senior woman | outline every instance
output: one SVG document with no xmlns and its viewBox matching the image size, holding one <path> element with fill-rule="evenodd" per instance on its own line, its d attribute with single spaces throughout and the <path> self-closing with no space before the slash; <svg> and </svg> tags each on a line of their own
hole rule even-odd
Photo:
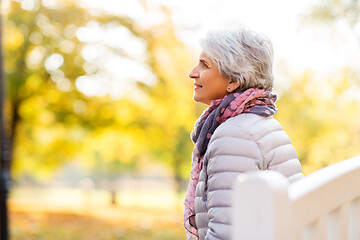
<svg viewBox="0 0 360 240">
<path fill-rule="evenodd" d="M 242 27 L 232 31 L 220 31 L 210 32 L 200 43 L 203 50 L 200 56 L 198 64 L 191 70 L 189 76 L 195 84 L 193 100 L 209 105 L 197 121 L 191 137 L 195 144 L 192 158 L 190 182 L 185 198 L 184 222 L 187 239 L 230 239 L 231 225 L 230 215 L 231 209 L 231 187 L 239 173 L 257 170 L 273 170 L 282 173 L 292 182 L 302 177 L 302 169 L 295 150 L 288 136 L 283 130 L 279 122 L 272 117 L 277 111 L 275 106 L 276 96 L 272 91 L 273 83 L 273 75 L 272 71 L 273 57 L 272 43 L 267 37 L 248 29 Z"/>
</svg>

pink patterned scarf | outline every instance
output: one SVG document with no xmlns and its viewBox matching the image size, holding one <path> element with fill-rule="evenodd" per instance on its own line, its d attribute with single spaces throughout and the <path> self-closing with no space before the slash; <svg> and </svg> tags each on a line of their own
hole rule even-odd
<svg viewBox="0 0 360 240">
<path fill-rule="evenodd" d="M 277 112 L 275 105 L 276 95 L 268 91 L 251 88 L 242 92 L 237 92 L 226 96 L 222 99 L 212 101 L 210 105 L 202 114 L 195 124 L 195 127 L 191 134 L 191 138 L 195 145 L 192 157 L 190 180 L 184 203 L 185 207 L 184 212 L 184 224 L 188 240 L 194 239 L 198 239 L 198 233 L 195 222 L 195 212 L 194 208 L 195 192 L 200 172 L 202 168 L 202 161 L 211 137 L 217 127 L 228 119 L 236 116 L 242 113 L 253 113 L 267 117 L 272 115 Z"/>
</svg>

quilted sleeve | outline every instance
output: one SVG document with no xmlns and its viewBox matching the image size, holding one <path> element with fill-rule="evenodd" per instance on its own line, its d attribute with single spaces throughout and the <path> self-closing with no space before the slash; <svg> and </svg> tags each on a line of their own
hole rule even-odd
<svg viewBox="0 0 360 240">
<path fill-rule="evenodd" d="M 259 131 L 267 134 L 254 134 L 253 136 L 256 140 L 261 151 L 263 156 L 262 162 L 263 163 L 259 165 L 261 170 L 270 170 L 277 171 L 283 174 L 291 183 L 303 177 L 302 168 L 295 149 L 291 143 L 290 139 L 278 121 L 274 119 L 270 119 L 267 123 L 271 123 L 273 130 L 271 131 Z"/>
</svg>

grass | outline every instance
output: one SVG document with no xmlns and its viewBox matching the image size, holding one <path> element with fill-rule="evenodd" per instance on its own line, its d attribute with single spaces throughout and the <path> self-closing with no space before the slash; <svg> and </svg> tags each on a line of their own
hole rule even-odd
<svg viewBox="0 0 360 240">
<path fill-rule="evenodd" d="M 146 192 L 142 191 L 136 191 L 122 192 L 119 196 L 119 206 L 111 206 L 108 202 L 107 193 L 99 191 L 94 191 L 91 196 L 82 194 L 80 190 L 74 189 L 16 189 L 12 192 L 9 202 L 10 240 L 78 240 L 83 239 L 90 240 L 94 239 L 99 240 L 176 240 L 185 239 L 185 235 L 182 222 L 182 206 L 171 191 Z M 134 202 L 129 201 L 133 196 Z"/>
</svg>

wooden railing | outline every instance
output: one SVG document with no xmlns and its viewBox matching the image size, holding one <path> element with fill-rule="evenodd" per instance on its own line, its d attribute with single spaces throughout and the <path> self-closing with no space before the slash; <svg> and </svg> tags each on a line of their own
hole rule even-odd
<svg viewBox="0 0 360 240">
<path fill-rule="evenodd" d="M 251 172 L 240 175 L 235 182 L 232 201 L 233 205 L 232 218 L 232 240 L 356 240 L 360 240 L 360 156 L 358 156 L 332 165 L 315 172 L 290 185 L 287 179 L 278 172 L 268 171 Z"/>
</svg>

